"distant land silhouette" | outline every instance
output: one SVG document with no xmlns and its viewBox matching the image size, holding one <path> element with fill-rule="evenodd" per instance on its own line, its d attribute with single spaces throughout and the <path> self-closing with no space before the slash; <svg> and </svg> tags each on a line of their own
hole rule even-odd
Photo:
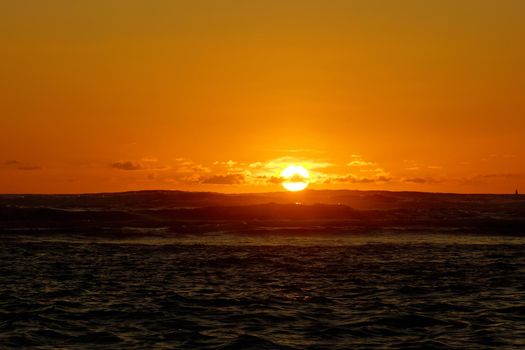
<svg viewBox="0 0 525 350">
<path fill-rule="evenodd" d="M 174 235 L 183 233 L 224 232 L 244 234 L 279 233 L 307 234 L 328 232 L 339 234 L 348 234 L 364 232 L 451 232 L 475 234 L 525 234 L 525 198 L 512 195 L 455 194 L 404 192 L 332 190 L 310 190 L 299 193 L 278 192 L 274 193 L 230 194 L 205 192 L 153 191 L 73 195 L 0 195 L 0 234 L 37 234 L 52 233 L 97 235 Z"/>
</svg>

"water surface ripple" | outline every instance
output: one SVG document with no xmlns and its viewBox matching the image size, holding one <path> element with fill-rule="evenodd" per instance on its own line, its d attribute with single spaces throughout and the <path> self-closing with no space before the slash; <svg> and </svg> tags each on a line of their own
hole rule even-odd
<svg viewBox="0 0 525 350">
<path fill-rule="evenodd" d="M 144 349 L 344 349 L 375 348 L 398 349 L 457 349 L 516 348 L 525 347 L 525 244 L 463 244 L 396 242 L 349 245 L 266 245 L 144 244 L 5 240 L 0 245 L 0 343 L 2 348 L 26 347 L 55 348 Z"/>
</svg>

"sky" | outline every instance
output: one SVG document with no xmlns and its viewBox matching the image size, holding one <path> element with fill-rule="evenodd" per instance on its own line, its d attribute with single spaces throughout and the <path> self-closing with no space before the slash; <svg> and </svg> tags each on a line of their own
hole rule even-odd
<svg viewBox="0 0 525 350">
<path fill-rule="evenodd" d="M 281 191 L 279 173 L 289 164 L 303 165 L 311 174 L 309 189 L 401 190 L 473 193 L 511 193 L 525 186 L 525 2 L 521 0 L 361 0 L 0 0 L 0 193 L 75 193 L 159 189 L 230 192 Z"/>
</svg>

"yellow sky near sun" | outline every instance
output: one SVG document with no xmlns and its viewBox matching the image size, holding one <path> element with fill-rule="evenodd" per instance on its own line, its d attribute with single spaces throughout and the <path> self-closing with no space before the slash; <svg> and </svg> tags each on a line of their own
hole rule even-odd
<svg viewBox="0 0 525 350">
<path fill-rule="evenodd" d="M 0 192 L 81 192 L 162 189 L 208 190 L 232 192 L 282 190 L 275 178 L 288 164 L 303 164 L 311 173 L 311 188 L 340 188 L 472 192 L 509 192 L 525 184 L 525 21 L 525 2 L 519 0 L 465 1 L 231 0 L 151 0 L 29 1 L 7 0 L 0 3 Z"/>
</svg>

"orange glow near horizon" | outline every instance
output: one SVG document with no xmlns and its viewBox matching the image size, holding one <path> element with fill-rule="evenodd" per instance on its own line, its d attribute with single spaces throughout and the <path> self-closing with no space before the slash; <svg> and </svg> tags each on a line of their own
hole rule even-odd
<svg viewBox="0 0 525 350">
<path fill-rule="evenodd" d="M 385 0 L 380 2 L 336 0 L 288 1 L 273 0 L 233 1 L 200 0 L 196 1 L 161 0 L 149 1 L 94 0 L 62 1 L 0 1 L 0 193 L 72 193 L 162 189 L 227 192 L 283 191 L 280 173 L 289 164 L 302 164 L 309 172 L 308 189 L 344 189 L 477 193 L 525 193 L 525 44 L 524 0 L 460 1 L 445 0 L 405 1 Z"/>
</svg>

